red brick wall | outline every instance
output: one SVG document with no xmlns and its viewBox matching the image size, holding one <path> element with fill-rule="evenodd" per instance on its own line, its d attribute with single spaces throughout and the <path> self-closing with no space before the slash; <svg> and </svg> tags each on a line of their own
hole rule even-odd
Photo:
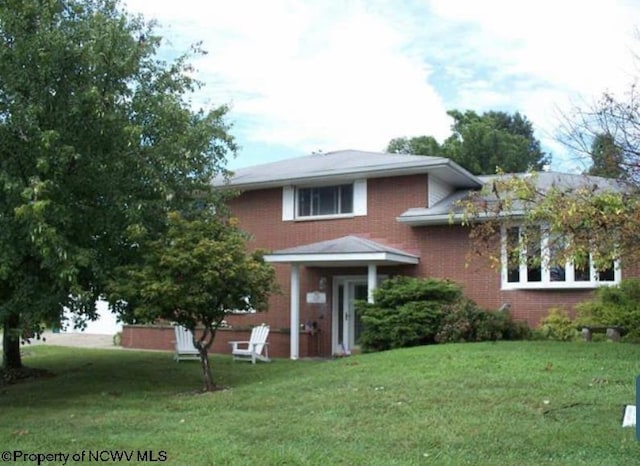
<svg viewBox="0 0 640 466">
<path fill-rule="evenodd" d="M 396 222 L 395 218 L 411 207 L 425 206 L 427 201 L 427 175 L 415 175 L 399 178 L 369 179 L 367 189 L 367 216 L 327 220 L 305 221 L 282 221 L 282 188 L 276 188 L 244 192 L 230 203 L 231 210 L 239 219 L 240 227 L 253 234 L 252 247 L 277 250 L 350 235 L 358 235 L 418 254 L 418 238 L 412 228 Z M 250 325 L 266 321 L 274 328 L 288 328 L 290 324 L 289 314 L 290 302 L 290 266 L 286 264 L 275 264 L 277 278 L 283 293 L 272 296 L 269 313 L 246 316 L 232 316 L 229 320 L 232 325 Z M 317 290 L 320 277 L 328 277 L 329 287 L 333 274 L 343 275 L 350 274 L 367 275 L 364 267 L 350 271 L 340 268 L 333 270 L 320 270 L 312 268 L 302 268 L 300 283 L 301 299 L 301 324 L 313 315 L 313 306 L 307 314 L 304 299 L 307 292 Z M 331 310 L 330 303 L 322 319 L 311 318 L 320 325 L 322 345 L 330 355 L 331 349 Z M 327 299 L 331 298 L 331 289 L 327 289 Z"/>
<path fill-rule="evenodd" d="M 457 225 L 411 227 L 395 221 L 398 216 L 411 207 L 425 206 L 427 197 L 427 178 L 423 175 L 401 177 L 372 179 L 368 180 L 368 215 L 364 217 L 316 221 L 282 222 L 282 188 L 277 188 L 245 192 L 231 203 L 232 212 L 239 217 L 241 227 L 254 235 L 253 246 L 276 250 L 354 234 L 367 237 L 420 255 L 420 264 L 416 266 L 388 267 L 387 273 L 402 273 L 410 275 L 449 278 L 464 286 L 465 294 L 486 308 L 495 309 L 508 302 L 515 318 L 525 320 L 531 325 L 536 325 L 552 306 L 563 306 L 570 310 L 574 304 L 591 296 L 590 290 L 501 290 L 500 271 L 492 268 L 488 260 L 469 257 L 468 229 Z M 276 326 L 288 326 L 290 266 L 276 265 L 283 294 L 272 299 L 271 310 L 265 318 Z M 304 269 L 301 279 L 301 295 L 315 289 L 318 277 L 346 273 L 344 269 L 328 270 Z M 330 338 L 330 311 L 321 324 L 326 338 Z M 366 276 L 365 267 L 352 272 Z M 301 305 L 303 315 L 305 305 Z"/>
<path fill-rule="evenodd" d="M 161 350 L 174 350 L 175 346 L 175 339 L 173 327 L 167 326 L 153 326 L 131 325 L 123 325 L 121 345 L 125 348 L 135 348 Z"/>
<path fill-rule="evenodd" d="M 245 192 L 231 202 L 231 209 L 238 218 L 242 229 L 254 235 L 249 247 L 277 250 L 350 235 L 359 235 L 419 255 L 420 264 L 380 268 L 379 274 L 401 274 L 452 279 L 463 286 L 465 294 L 485 308 L 494 309 L 509 302 L 513 316 L 535 326 L 551 307 L 559 306 L 571 309 L 574 304 L 589 297 L 591 290 L 501 290 L 500 271 L 493 269 L 487 259 L 477 258 L 470 260 L 468 230 L 460 226 L 437 226 L 411 227 L 396 221 L 397 217 L 409 208 L 425 206 L 427 197 L 427 175 L 403 176 L 368 180 L 368 216 L 314 221 L 282 221 L 282 188 L 275 188 Z M 327 269 L 302 267 L 301 272 L 301 323 L 310 320 L 318 322 L 320 330 L 317 343 L 318 354 L 331 355 L 331 278 L 335 275 L 367 275 L 366 267 L 350 269 L 338 268 Z M 235 327 L 248 327 L 264 322 L 270 325 L 273 333 L 270 337 L 274 354 L 288 356 L 290 289 L 290 266 L 286 264 L 275 264 L 276 271 L 282 292 L 271 297 L 269 311 L 265 313 L 229 317 L 230 324 Z M 320 277 L 327 277 L 327 306 L 307 305 L 304 298 L 307 292 L 317 290 Z M 163 336 L 149 336 L 145 342 L 138 342 L 139 347 L 167 347 L 167 335 L 159 331 Z M 217 337 L 214 351 L 228 352 L 226 343 L 231 338 L 225 333 Z M 306 350 L 301 338 L 301 357 Z"/>
<path fill-rule="evenodd" d="M 149 349 L 174 351 L 175 347 L 174 327 L 158 325 L 153 326 L 133 325 L 124 325 L 122 335 L 122 346 L 128 348 Z M 231 354 L 231 348 L 230 341 L 246 341 L 250 338 L 251 328 L 241 329 L 221 329 L 217 331 L 213 346 L 210 350 L 210 353 Z M 288 358 L 290 354 L 290 348 L 289 344 L 290 336 L 289 332 L 278 329 L 271 329 L 267 340 L 269 356 L 275 358 Z M 318 357 L 323 349 L 317 336 L 300 333 L 300 357 Z"/>
<path fill-rule="evenodd" d="M 368 181 L 368 189 L 367 216 L 326 220 L 292 221 L 282 222 L 282 188 L 277 188 L 245 192 L 230 203 L 232 211 L 239 219 L 241 228 L 251 233 L 255 237 L 254 246 L 276 250 L 351 235 L 367 236 L 373 240 L 387 241 L 406 250 L 414 250 L 417 246 L 412 229 L 395 221 L 395 218 L 411 207 L 425 206 L 427 195 L 427 175 L 415 175 L 402 177 L 373 179 Z"/>
<path fill-rule="evenodd" d="M 468 229 L 458 225 L 448 226 L 431 226 L 414 228 L 420 238 L 421 248 L 421 262 L 418 268 L 418 275 L 452 279 L 462 285 L 466 295 L 487 309 L 496 309 L 506 303 L 510 304 L 512 315 L 519 320 L 525 320 L 532 326 L 537 325 L 551 307 L 563 307 L 570 311 L 576 303 L 590 298 L 592 290 L 501 290 L 500 268 L 494 268 L 487 258 L 470 257 L 470 241 L 468 237 Z"/>
</svg>

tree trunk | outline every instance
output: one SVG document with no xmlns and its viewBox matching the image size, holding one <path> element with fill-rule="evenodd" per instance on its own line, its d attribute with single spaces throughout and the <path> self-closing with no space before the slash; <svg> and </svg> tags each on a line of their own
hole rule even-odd
<svg viewBox="0 0 640 466">
<path fill-rule="evenodd" d="M 208 321 L 204 323 L 204 329 L 202 334 L 196 344 L 196 348 L 198 348 L 201 364 L 203 374 L 204 390 L 207 391 L 214 391 L 219 389 L 213 381 L 208 356 L 208 351 L 212 345 L 215 334 L 215 329 L 212 323 Z M 194 333 L 194 343 L 195 341 L 195 331 Z M 219 325 L 218 321 L 217 325 Z"/>
<path fill-rule="evenodd" d="M 22 369 L 22 364 L 20 350 L 20 336 L 18 330 L 20 320 L 18 314 L 11 313 L 3 320 L 3 367 L 5 370 L 12 369 Z"/>
<path fill-rule="evenodd" d="M 199 348 L 199 355 L 202 369 L 203 373 L 204 391 L 215 391 L 217 388 L 213 381 L 210 368 L 207 348 Z"/>
</svg>

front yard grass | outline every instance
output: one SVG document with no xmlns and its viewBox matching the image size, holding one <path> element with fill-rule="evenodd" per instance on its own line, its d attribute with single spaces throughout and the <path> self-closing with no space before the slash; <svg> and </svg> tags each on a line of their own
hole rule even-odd
<svg viewBox="0 0 640 466">
<path fill-rule="evenodd" d="M 215 382 L 230 387 L 224 391 L 194 395 L 201 384 L 198 362 L 172 362 L 170 353 L 78 349 L 41 346 L 24 348 L 26 365 L 51 369 L 57 376 L 0 388 L 0 444 L 5 450 L 43 453 L 122 450 L 166 452 L 167 464 L 355 465 L 458 464 L 538 465 L 543 464 L 633 464 L 640 456 L 640 446 L 633 429 L 620 427 L 623 404 L 635 404 L 635 377 L 640 374 L 640 345 L 603 343 L 502 342 L 437 345 L 355 356 L 327 362 L 276 360 L 269 364 L 233 363 L 228 355 L 211 357 Z"/>
</svg>

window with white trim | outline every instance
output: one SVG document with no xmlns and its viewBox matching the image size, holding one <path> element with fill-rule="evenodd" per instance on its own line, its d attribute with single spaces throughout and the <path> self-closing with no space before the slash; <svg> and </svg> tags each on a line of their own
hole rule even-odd
<svg viewBox="0 0 640 466">
<path fill-rule="evenodd" d="M 592 288 L 602 285 L 619 284 L 621 277 L 621 271 L 617 262 L 612 262 L 610 266 L 603 270 L 597 270 L 590 255 L 579 260 L 563 262 L 558 259 L 565 244 L 566 238 L 551 235 L 545 228 L 530 228 L 526 230 L 520 226 L 511 226 L 502 229 L 502 289 L 585 288 Z"/>
<path fill-rule="evenodd" d="M 283 191 L 283 221 L 298 220 L 328 219 L 334 218 L 360 216 L 367 215 L 367 184 L 365 179 L 347 183 L 301 186 L 284 186 Z"/>
<path fill-rule="evenodd" d="M 349 214 L 353 214 L 353 183 L 331 186 L 309 187 L 300 187 L 296 189 L 297 205 L 296 217 L 311 217 L 331 215 Z"/>
</svg>

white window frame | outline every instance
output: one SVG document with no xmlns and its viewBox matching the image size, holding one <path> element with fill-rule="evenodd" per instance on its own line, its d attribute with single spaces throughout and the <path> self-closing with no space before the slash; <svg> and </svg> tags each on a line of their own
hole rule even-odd
<svg viewBox="0 0 640 466">
<path fill-rule="evenodd" d="M 337 182 L 321 184 L 290 186 L 283 186 L 283 196 L 282 221 L 295 221 L 324 220 L 346 218 L 350 218 L 358 216 L 367 216 L 367 179 L 360 179 L 349 182 Z M 347 184 L 353 184 L 353 211 L 348 213 L 338 214 L 298 216 L 298 197 L 299 189 L 328 187 L 344 185 Z"/>
<path fill-rule="evenodd" d="M 601 286 L 611 286 L 620 284 L 622 272 L 618 261 L 614 261 L 613 267 L 614 275 L 613 281 L 600 281 L 598 272 L 594 265 L 593 258 L 590 254 L 590 280 L 580 281 L 575 281 L 574 264 L 569 261 L 564 265 L 565 281 L 552 281 L 551 276 L 549 242 L 549 233 L 547 229 L 541 227 L 541 265 L 541 280 L 528 282 L 526 247 L 520 251 L 519 272 L 519 282 L 508 282 L 508 274 L 507 227 L 503 226 L 501 230 L 501 285 L 503 290 L 530 289 L 592 289 Z M 522 225 L 510 225 L 509 228 L 522 228 Z"/>
</svg>

